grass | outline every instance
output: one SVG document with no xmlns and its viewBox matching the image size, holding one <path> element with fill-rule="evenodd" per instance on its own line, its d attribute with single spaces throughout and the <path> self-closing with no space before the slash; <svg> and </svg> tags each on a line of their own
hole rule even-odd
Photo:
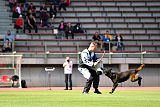
<svg viewBox="0 0 160 107">
<path fill-rule="evenodd" d="M 152 91 L 146 90 L 148 91 L 140 90 L 116 90 L 114 94 L 108 94 L 109 91 L 102 91 L 103 94 L 102 95 L 94 94 L 91 90 L 89 95 L 83 95 L 80 90 L 65 91 L 61 90 L 56 91 L 52 90 L 53 91 L 1 91 L 0 94 L 0 107 L 160 107 L 160 91 Z"/>
</svg>

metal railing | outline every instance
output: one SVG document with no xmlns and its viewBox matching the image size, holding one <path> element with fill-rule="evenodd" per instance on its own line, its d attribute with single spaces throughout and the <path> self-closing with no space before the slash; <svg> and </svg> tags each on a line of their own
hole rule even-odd
<svg viewBox="0 0 160 107">
<path fill-rule="evenodd" d="M 53 52 L 52 52 L 48 50 L 48 46 L 46 45 L 46 41 L 43 46 L 44 46 L 44 52 L 28 52 L 30 51 L 26 52 L 16 52 L 16 50 L 14 50 L 15 46 L 15 42 L 14 40 L 12 43 L 12 52 L 10 53 L 0 53 L 0 55 L 7 55 L 5 54 L 10 55 L 34 55 L 38 56 L 40 55 L 44 57 L 44 61 L 45 65 L 47 63 L 47 59 L 50 58 L 47 56 L 52 55 L 76 55 L 77 60 L 77 64 L 79 60 L 79 56 L 81 52 L 80 47 L 78 44 L 77 42 L 76 48 L 77 52 L 73 53 L 74 52 L 70 53 L 72 52 L 65 53 L 59 52 L 61 53 Z M 143 64 L 144 55 L 154 55 L 152 56 L 156 55 L 160 56 L 160 52 L 159 51 L 155 52 L 148 52 L 144 50 L 143 51 L 143 46 L 141 43 L 140 50 L 139 52 L 132 53 L 134 52 L 116 52 L 115 50 L 115 52 L 111 50 L 111 46 L 109 42 L 109 49 L 105 54 L 105 58 L 108 58 L 108 62 L 109 64 L 113 63 L 111 61 L 113 57 L 114 59 L 114 55 L 140 55 L 136 58 L 140 58 L 141 60 L 141 64 Z M 103 51 L 102 53 L 98 52 L 97 55 L 100 55 L 98 56 L 102 55 Z M 22 42 L 20 41 L 15 41 L 17 42 Z M 1 41 L 0 43 L 2 43 Z M 125 58 L 124 56 L 123 58 Z"/>
</svg>

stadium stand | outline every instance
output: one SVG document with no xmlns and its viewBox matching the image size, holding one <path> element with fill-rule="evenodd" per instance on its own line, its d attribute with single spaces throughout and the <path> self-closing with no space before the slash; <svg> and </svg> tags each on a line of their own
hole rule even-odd
<svg viewBox="0 0 160 107">
<path fill-rule="evenodd" d="M 24 35 L 28 43 L 31 42 L 30 44 L 33 43 L 33 40 L 37 39 L 36 41 L 38 41 L 38 39 L 46 39 L 45 41 L 51 39 L 56 39 L 57 35 L 58 36 L 62 34 L 55 34 L 54 31 L 62 20 L 66 23 L 71 22 L 73 26 L 77 23 L 80 23 L 82 28 L 86 31 L 84 34 L 75 34 L 75 42 L 77 39 L 80 44 L 83 44 L 83 42 L 81 43 L 79 39 L 83 39 L 81 41 L 83 41 L 87 39 L 85 44 L 89 44 L 90 40 L 92 36 L 96 31 L 100 33 L 100 36 L 104 34 L 106 30 L 108 30 L 114 38 L 116 34 L 117 33 L 121 33 L 124 39 L 124 43 L 126 47 L 132 45 L 133 50 L 131 49 L 129 50 L 135 51 L 138 49 L 134 50 L 134 46 L 137 47 L 138 43 L 143 45 L 143 40 L 146 41 L 148 40 L 148 44 L 153 45 L 153 44 L 154 43 L 149 41 L 157 41 L 154 45 L 159 45 L 158 42 L 159 38 L 158 37 L 160 28 L 159 23 L 160 16 L 159 11 L 160 8 L 157 0 L 153 0 L 152 2 L 148 0 L 147 1 L 141 0 L 119 0 L 115 1 L 111 0 L 101 0 L 98 2 L 94 0 L 81 0 L 71 0 L 71 4 L 68 8 L 67 6 L 67 11 L 59 11 L 58 10 L 56 19 L 53 21 L 49 18 L 49 23 L 51 27 L 45 28 L 41 28 L 39 18 L 37 18 L 38 28 L 38 33 L 27 33 L 27 35 Z M 20 38 L 17 38 L 15 42 L 15 51 L 18 51 L 17 52 L 21 50 L 21 46 L 25 47 L 26 46 L 23 51 L 28 51 L 27 49 L 30 45 L 20 43 Z M 44 1 L 42 0 L 38 1 L 34 0 L 27 0 L 27 4 L 31 3 L 35 6 L 38 13 L 36 16 L 38 16 L 40 7 Z M 65 47 L 66 40 L 62 42 L 60 47 L 58 48 Z M 31 47 L 37 46 L 42 47 L 43 43 L 40 45 L 35 42 L 33 46 Z M 54 43 L 49 46 L 50 47 L 56 47 L 53 45 L 60 45 L 55 43 Z M 129 51 L 128 48 L 124 48 L 125 50 L 123 51 Z M 8 24 L 13 26 L 13 22 L 9 21 L 11 24 Z M 81 47 L 78 49 L 82 49 L 83 47 L 82 45 L 78 45 Z M 48 9 L 49 11 L 49 5 L 46 5 Z M 72 51 L 82 51 L 80 50 L 76 50 L 76 49 Z M 141 41 L 137 41 L 138 39 L 142 39 Z M 153 51 L 158 51 L 157 48 Z M 9 17 L 11 14 L 13 13 L 9 13 Z M 77 46 L 77 41 L 74 45 L 76 44 Z M 20 44 L 21 45 L 16 45 L 16 44 Z M 6 1 L 5 4 L 7 5 Z M 69 44 L 72 45 L 72 43 Z M 150 46 L 147 47 L 150 48 Z M 6 14 L 8 13 L 7 11 Z M 28 31 L 27 29 L 26 32 Z M 62 40 L 57 40 L 60 41 Z"/>
</svg>

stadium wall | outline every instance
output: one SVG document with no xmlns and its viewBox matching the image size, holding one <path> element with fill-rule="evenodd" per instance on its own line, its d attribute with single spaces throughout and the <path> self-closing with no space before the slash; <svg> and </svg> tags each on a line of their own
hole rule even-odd
<svg viewBox="0 0 160 107">
<path fill-rule="evenodd" d="M 25 79 L 28 87 L 47 87 L 48 85 L 48 75 L 46 71 L 44 69 L 45 67 L 52 66 L 50 65 L 22 65 L 22 79 Z M 138 73 L 143 77 L 142 84 L 143 87 L 159 87 L 160 85 L 160 65 L 154 64 L 147 64 L 143 70 Z M 55 71 L 51 72 L 51 79 L 50 79 L 52 88 L 53 87 L 64 87 L 65 85 L 64 79 L 63 68 L 61 64 L 57 65 L 52 65 L 53 66 L 56 68 Z M 86 80 L 85 79 L 80 73 L 77 69 L 78 65 L 74 65 L 73 69 L 73 73 L 72 78 L 74 88 L 75 87 L 84 86 Z M 104 75 L 103 74 L 100 78 L 100 86 L 104 86 L 109 87 L 107 86 L 112 86 L 112 82 Z M 104 64 L 105 68 L 108 67 L 118 72 L 121 70 L 122 71 L 123 69 L 127 69 L 125 67 L 122 69 L 122 66 L 119 64 L 114 64 L 108 65 Z M 120 84 L 119 86 L 126 87 L 133 87 L 138 86 L 137 82 L 133 83 L 132 84 L 129 80 L 125 82 Z M 132 64 L 128 65 L 129 70 L 130 69 L 138 68 L 140 64 Z"/>
</svg>

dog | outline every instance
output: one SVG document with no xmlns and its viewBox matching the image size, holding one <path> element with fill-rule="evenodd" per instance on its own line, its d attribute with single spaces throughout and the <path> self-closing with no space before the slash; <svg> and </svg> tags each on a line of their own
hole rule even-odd
<svg viewBox="0 0 160 107">
<path fill-rule="evenodd" d="M 130 81 L 133 82 L 138 81 L 138 85 L 141 86 L 141 82 L 142 78 L 138 73 L 138 71 L 142 70 L 144 66 L 144 64 L 142 64 L 139 68 L 135 69 L 130 69 L 124 72 L 115 72 L 111 69 L 107 70 L 103 69 L 104 72 L 103 73 L 112 80 L 113 84 L 113 88 L 112 88 L 111 92 L 108 93 L 112 94 L 113 93 L 118 85 L 118 83 L 120 83 L 126 81 L 130 78 Z"/>
</svg>

